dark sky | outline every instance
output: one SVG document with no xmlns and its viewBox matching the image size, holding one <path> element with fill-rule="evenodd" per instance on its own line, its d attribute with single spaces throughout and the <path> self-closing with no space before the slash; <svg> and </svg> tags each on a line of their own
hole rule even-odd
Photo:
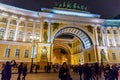
<svg viewBox="0 0 120 80">
<path fill-rule="evenodd" d="M 14 6 L 27 9 L 36 11 L 40 11 L 40 8 L 50 8 L 54 7 L 55 3 L 55 2 L 59 1 L 62 2 L 66 1 L 67 2 L 77 3 L 81 5 L 84 5 L 88 7 L 90 12 L 96 14 L 101 14 L 101 18 L 110 19 L 114 18 L 115 16 L 120 15 L 120 0 L 0 0 L 1 3 L 9 4 Z"/>
</svg>

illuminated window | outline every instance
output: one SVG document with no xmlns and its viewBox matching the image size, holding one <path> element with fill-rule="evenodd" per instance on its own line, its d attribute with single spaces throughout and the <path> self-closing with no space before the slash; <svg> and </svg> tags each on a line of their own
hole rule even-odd
<svg viewBox="0 0 120 80">
<path fill-rule="evenodd" d="M 36 39 L 38 42 L 39 38 L 39 33 L 36 33 Z"/>
<path fill-rule="evenodd" d="M 109 39 L 109 45 L 112 45 L 112 39 Z"/>
<path fill-rule="evenodd" d="M 6 48 L 4 57 L 7 58 L 9 57 L 10 53 L 10 49 L 8 48 Z"/>
<path fill-rule="evenodd" d="M 25 50 L 24 57 L 24 58 L 28 58 L 29 54 L 29 50 Z"/>
<path fill-rule="evenodd" d="M 28 32 L 26 37 L 27 41 L 31 41 L 32 39 L 31 40 L 32 35 L 31 32 Z"/>
<path fill-rule="evenodd" d="M 15 56 L 15 58 L 19 58 L 20 54 L 20 49 L 16 49 Z"/>
<path fill-rule="evenodd" d="M 19 31 L 18 36 L 18 40 L 22 40 L 23 38 L 23 31 Z"/>
<path fill-rule="evenodd" d="M 9 39 L 13 39 L 15 34 L 15 31 L 14 30 L 10 30 L 9 37 Z"/>
<path fill-rule="evenodd" d="M 4 29 L 0 29 L 0 38 L 3 38 L 4 36 L 5 29 L 4 31 Z"/>
</svg>

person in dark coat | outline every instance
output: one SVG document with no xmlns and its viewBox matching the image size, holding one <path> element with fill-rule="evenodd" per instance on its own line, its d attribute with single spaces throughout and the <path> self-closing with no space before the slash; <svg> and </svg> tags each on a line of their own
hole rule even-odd
<svg viewBox="0 0 120 80">
<path fill-rule="evenodd" d="M 96 63 L 94 65 L 95 70 L 96 78 L 98 80 L 99 70 L 99 65 L 100 64 Z"/>
<path fill-rule="evenodd" d="M 27 73 L 27 65 L 25 63 L 23 66 L 23 75 L 22 80 L 25 80 Z"/>
<path fill-rule="evenodd" d="M 111 75 L 113 80 L 118 80 L 118 69 L 115 64 L 114 66 L 113 64 L 112 68 L 112 72 Z"/>
<path fill-rule="evenodd" d="M 70 78 L 70 75 L 68 67 L 66 62 L 65 61 L 62 65 L 62 66 L 59 71 L 59 78 L 62 80 L 71 80 L 67 78 Z"/>
<path fill-rule="evenodd" d="M 35 73 L 37 73 L 39 68 L 39 65 L 36 65 L 35 68 Z"/>
<path fill-rule="evenodd" d="M 23 69 L 23 64 L 22 61 L 18 67 L 18 76 L 17 80 L 21 80 L 20 79 Z"/>
<path fill-rule="evenodd" d="M 78 70 L 80 78 L 80 80 L 82 80 L 82 74 L 83 68 L 81 64 L 78 65 Z"/>
<path fill-rule="evenodd" d="M 11 78 L 11 72 L 12 72 L 11 68 L 16 65 L 16 64 L 15 60 L 10 61 L 12 62 L 7 61 L 2 71 L 2 80 L 10 80 Z"/>
<path fill-rule="evenodd" d="M 90 66 L 86 63 L 83 68 L 84 80 L 91 80 L 92 78 L 92 71 Z"/>
</svg>

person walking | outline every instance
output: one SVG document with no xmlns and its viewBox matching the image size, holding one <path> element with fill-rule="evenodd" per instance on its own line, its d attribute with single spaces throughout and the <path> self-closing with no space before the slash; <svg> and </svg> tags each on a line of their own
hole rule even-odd
<svg viewBox="0 0 120 80">
<path fill-rule="evenodd" d="M 82 80 L 82 74 L 83 68 L 81 64 L 79 64 L 78 67 L 78 71 L 80 78 L 80 80 Z"/>
<path fill-rule="evenodd" d="M 23 64 L 22 61 L 18 67 L 18 76 L 17 80 L 20 80 L 21 75 L 23 71 Z"/>
<path fill-rule="evenodd" d="M 65 61 L 62 65 L 62 66 L 59 71 L 59 78 L 62 80 L 72 80 L 71 76 L 70 78 L 70 73 L 66 62 Z"/>
<path fill-rule="evenodd" d="M 27 73 L 27 65 L 25 63 L 23 66 L 23 75 L 22 80 L 25 80 Z"/>
</svg>

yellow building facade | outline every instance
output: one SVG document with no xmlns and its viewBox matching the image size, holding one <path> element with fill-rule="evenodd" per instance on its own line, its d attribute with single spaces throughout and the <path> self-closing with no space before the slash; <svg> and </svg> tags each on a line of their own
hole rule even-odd
<svg viewBox="0 0 120 80">
<path fill-rule="evenodd" d="M 62 62 L 66 62 L 70 64 L 71 65 L 76 65 L 79 63 L 83 64 L 86 63 L 93 63 L 97 62 L 102 63 L 100 62 L 109 63 L 119 63 L 120 61 L 120 31 L 118 23 L 119 23 L 119 20 L 111 20 L 99 19 L 100 15 L 93 14 L 89 13 L 86 13 L 68 10 L 50 9 L 43 8 L 41 12 L 32 11 L 14 7 L 2 4 L 0 4 L 0 62 L 2 67 L 2 63 L 4 63 L 9 60 L 16 60 L 17 63 L 22 62 L 23 62 L 27 64 L 30 69 L 31 61 L 32 59 L 34 64 L 42 65 L 42 67 L 48 62 L 55 64 L 55 63 L 62 64 Z M 58 37 L 61 35 L 68 35 L 68 34 L 73 36 L 73 37 L 69 39 L 64 39 Z M 59 13 L 61 10 L 63 14 Z M 73 13 L 74 14 L 69 14 L 69 13 Z"/>
</svg>

